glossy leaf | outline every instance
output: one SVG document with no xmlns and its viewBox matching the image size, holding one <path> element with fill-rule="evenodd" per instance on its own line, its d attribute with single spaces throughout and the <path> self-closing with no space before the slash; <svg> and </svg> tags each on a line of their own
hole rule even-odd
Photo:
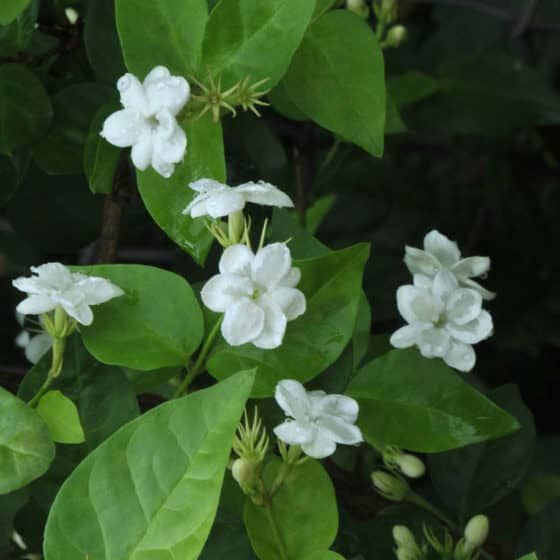
<svg viewBox="0 0 560 560">
<path fill-rule="evenodd" d="M 167 366 L 186 364 L 189 357 L 197 348 L 202 340 L 203 330 L 202 312 L 192 289 L 186 281 L 173 273 L 158 268 L 138 265 L 99 265 L 79 268 L 80 272 L 109 279 L 124 291 L 124 295 L 94 308 L 94 321 L 92 326 L 80 328 L 87 349 L 99 360 L 105 363 L 124 366 L 141 370 L 149 370 Z"/>
<path fill-rule="evenodd" d="M 403 108 L 427 98 L 437 92 L 439 88 L 439 84 L 437 79 L 429 75 L 416 70 L 411 70 L 400 75 L 395 76 L 387 80 L 387 87 L 393 101 L 398 108 Z"/>
<path fill-rule="evenodd" d="M 347 394 L 357 399 L 360 404 L 360 414 L 358 422 L 367 440 L 374 445 L 389 444 L 420 452 L 434 452 L 447 450 L 505 435 L 519 429 L 519 422 L 465 382 L 440 360 L 423 358 L 415 349 L 407 350 L 393 350 L 363 367 L 350 384 Z"/>
<path fill-rule="evenodd" d="M 89 556 L 98 560 L 132 560 L 179 557 L 185 560 L 196 560 L 210 531 L 218 504 L 224 473 L 229 457 L 232 438 L 251 388 L 253 373 L 244 372 L 216 386 L 161 405 L 125 426 L 87 457 L 72 474 L 60 491 L 51 510 L 46 528 L 44 550 L 46 560 Z"/>
<path fill-rule="evenodd" d="M 24 486 L 44 474 L 47 470 L 54 457 L 55 449 L 48 428 L 37 412 L 20 399 L 4 389 L 0 387 L 0 494 L 7 494 Z"/>
<path fill-rule="evenodd" d="M 15 19 L 27 6 L 30 2 L 30 0 L 2 0 L 2 4 L 0 6 L 0 25 L 4 25 L 9 23 Z"/>
<path fill-rule="evenodd" d="M 517 560 L 538 560 L 538 559 L 535 553 L 531 553 L 520 558 Z"/>
<path fill-rule="evenodd" d="M 144 172 L 138 172 L 138 186 L 145 205 L 155 221 L 180 248 L 189 253 L 200 264 L 204 263 L 213 239 L 206 228 L 204 219 L 193 219 L 181 213 L 194 196 L 194 192 L 188 187 L 189 183 L 203 177 L 208 177 L 225 182 L 225 164 L 222 133 L 220 124 L 212 122 L 211 116 L 207 114 L 204 118 L 198 119 L 188 123 L 186 129 L 188 140 L 187 154 L 183 163 L 177 166 L 171 178 L 165 179 L 151 169 Z"/>
<path fill-rule="evenodd" d="M 16 149 L 30 146 L 42 135 L 46 132 L 52 117 L 52 107 L 48 95 L 40 81 L 33 73 L 23 66 L 15 64 L 5 64 L 0 67 L 0 153 L 10 154 Z"/>
<path fill-rule="evenodd" d="M 311 25 L 294 57 L 284 80 L 284 85 L 291 101 L 304 113 L 320 125 L 338 134 L 376 156 L 383 154 L 385 119 L 385 88 L 383 55 L 374 34 L 365 22 L 351 12 L 335 10 L 324 14 Z"/>
<path fill-rule="evenodd" d="M 250 77 L 252 83 L 268 79 L 262 88 L 273 88 L 286 71 L 310 21 L 315 7 L 314 0 L 261 0 L 257 2 L 250 0 L 221 0 L 213 10 L 209 19 L 203 46 L 203 70 L 207 69 L 215 76 L 221 76 L 223 87 L 229 87 L 241 80 Z"/>
<path fill-rule="evenodd" d="M 328 549 L 334 540 L 338 527 L 338 515 L 336 499 L 332 483 L 323 466 L 318 461 L 310 460 L 292 470 L 274 496 L 270 507 L 257 506 L 250 499 L 246 500 L 244 519 L 248 534 L 255 551 L 260 560 L 276 560 L 280 558 L 287 560 L 298 560 L 318 551 Z M 275 459 L 266 466 L 264 473 L 265 483 L 269 488 L 281 466 L 280 460 Z"/>
<path fill-rule="evenodd" d="M 281 346 L 273 350 L 261 350 L 250 344 L 232 347 L 223 342 L 216 346 L 209 358 L 208 371 L 219 380 L 228 377 L 241 368 L 256 367 L 258 371 L 253 394 L 256 398 L 272 395 L 276 385 L 281 379 L 290 378 L 304 382 L 316 377 L 338 358 L 352 337 L 360 300 L 363 269 L 369 255 L 369 247 L 365 244 L 359 244 L 352 247 L 312 259 L 293 262 L 302 271 L 302 280 L 298 287 L 307 297 L 307 309 L 305 314 L 287 325 L 286 335 Z"/>
<path fill-rule="evenodd" d="M 0 56 L 14 56 L 19 53 L 27 51 L 32 40 L 33 36 L 36 31 L 35 26 L 37 20 L 39 4 L 38 0 L 34 0 L 12 21 L 7 25 L 0 25 Z"/>
<path fill-rule="evenodd" d="M 85 437 L 76 406 L 70 399 L 66 397 L 58 390 L 53 390 L 48 392 L 42 397 L 37 406 L 37 412 L 43 419 L 47 425 L 53 441 L 66 444 L 77 444 L 85 441 Z"/>
<path fill-rule="evenodd" d="M 335 552 L 326 550 L 328 551 L 319 551 L 315 552 L 310 555 L 306 556 L 301 560 L 346 560 L 342 556 Z"/>
<path fill-rule="evenodd" d="M 197 68 L 199 61 L 202 41 L 208 15 L 207 0 L 152 0 L 148 2 L 144 0 L 116 0 L 117 25 L 127 68 L 142 79 L 156 65 L 166 65 L 172 73 L 186 76 Z"/>
<path fill-rule="evenodd" d="M 521 429 L 509 436 L 447 452 L 430 456 L 428 469 L 435 489 L 447 507 L 455 510 L 463 522 L 497 502 L 515 490 L 525 476 L 532 459 L 535 440 L 535 425 L 531 414 L 523 402 L 516 387 L 512 385 L 507 385 L 492 391 L 489 395 L 492 401 L 515 417 L 521 425 Z"/>
<path fill-rule="evenodd" d="M 324 13 L 333 7 L 337 2 L 337 0 L 316 0 L 316 5 L 313 17 L 313 19 L 320 17 Z"/>
</svg>

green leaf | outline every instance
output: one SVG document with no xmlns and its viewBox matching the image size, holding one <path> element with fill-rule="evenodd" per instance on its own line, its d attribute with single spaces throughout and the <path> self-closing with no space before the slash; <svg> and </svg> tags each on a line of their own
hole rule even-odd
<svg viewBox="0 0 560 560">
<path fill-rule="evenodd" d="M 25 506 L 29 498 L 28 489 L 26 488 L 7 494 L 0 497 L 0 554 L 2 558 L 9 558 L 12 550 L 12 538 L 14 531 L 14 518 L 18 512 Z"/>
<path fill-rule="evenodd" d="M 4 389 L 0 387 L 0 494 L 7 494 L 24 486 L 43 475 L 47 470 L 54 457 L 55 449 L 48 428 L 36 411 L 27 406 L 24 402 Z"/>
<path fill-rule="evenodd" d="M 532 550 L 534 555 L 538 556 L 538 560 L 557 560 L 560 556 L 560 532 L 557 530 L 560 525 L 560 499 L 557 499 L 544 508 L 541 512 L 529 519 L 521 534 L 518 545 L 518 554 L 528 554 Z"/>
<path fill-rule="evenodd" d="M 391 96 L 387 93 L 386 102 L 387 104 L 386 109 L 386 113 L 385 134 L 396 134 L 406 132 L 407 128 L 401 117 L 399 110 Z"/>
<path fill-rule="evenodd" d="M 5 64 L 0 67 L 0 153 L 11 154 L 14 150 L 32 145 L 39 137 L 46 133 L 52 117 L 52 107 L 46 91 L 37 77 L 23 66 L 12 64 Z"/>
<path fill-rule="evenodd" d="M 340 555 L 332 551 L 318 551 L 304 557 L 303 560 L 346 560 Z"/>
<path fill-rule="evenodd" d="M 252 84 L 266 78 L 269 79 L 263 87 L 270 88 L 275 86 L 285 73 L 311 19 L 315 5 L 314 0 L 258 0 L 221 0 L 212 11 L 204 38 L 202 72 L 207 70 L 214 76 L 221 76 L 223 87 L 228 87 L 250 76 Z"/>
<path fill-rule="evenodd" d="M 306 220 L 305 227 L 310 234 L 314 235 L 317 231 L 333 207 L 336 201 L 336 197 L 334 194 L 326 195 L 319 198 L 306 210 Z"/>
<path fill-rule="evenodd" d="M 547 504 L 556 499 L 560 498 L 560 476 L 556 475 L 550 475 L 543 474 L 532 476 L 525 484 L 522 491 L 523 504 L 530 515 L 534 515 L 540 512 Z"/>
<path fill-rule="evenodd" d="M 313 15 L 313 19 L 317 19 L 319 17 L 324 13 L 332 8 L 336 4 L 338 0 L 316 0 L 316 5 L 315 10 Z"/>
<path fill-rule="evenodd" d="M 2 4 L 0 6 L 0 25 L 5 25 L 9 23 L 15 19 L 27 6 L 30 2 L 30 0 L 2 0 Z"/>
<path fill-rule="evenodd" d="M 437 92 L 439 88 L 439 83 L 437 79 L 425 73 L 415 70 L 411 70 L 400 75 L 389 78 L 387 82 L 388 91 L 393 101 L 398 108 L 403 108 L 427 98 Z"/>
<path fill-rule="evenodd" d="M 37 407 L 37 413 L 43 418 L 49 429 L 53 441 L 66 444 L 77 444 L 85 441 L 85 437 L 76 406 L 70 399 L 66 397 L 58 390 L 54 390 L 48 392 L 41 398 Z"/>
<path fill-rule="evenodd" d="M 107 278 L 124 290 L 124 295 L 94 308 L 94 321 L 91 326 L 79 328 L 85 344 L 90 353 L 104 363 L 124 366 L 140 370 L 149 370 L 170 366 L 186 364 L 189 357 L 199 346 L 203 333 L 203 321 L 202 312 L 192 288 L 184 279 L 173 273 L 153 267 L 138 265 L 98 265 L 74 268 L 82 273 Z"/>
<path fill-rule="evenodd" d="M 318 461 L 310 460 L 293 469 L 272 499 L 272 504 L 269 508 L 255 505 L 250 499 L 246 499 L 244 519 L 248 534 L 255 551 L 260 560 L 297 560 L 317 551 L 328 549 L 334 540 L 338 529 L 338 515 L 336 499 L 332 482 L 322 465 Z M 266 466 L 263 474 L 266 486 L 270 487 L 282 464 L 280 460 L 275 459 Z"/>
<path fill-rule="evenodd" d="M 389 444 L 419 452 L 434 452 L 443 451 L 502 436 L 519 429 L 519 422 L 465 382 L 440 360 L 423 358 L 415 349 L 407 350 L 393 350 L 363 367 L 350 384 L 347 394 L 357 399 L 360 405 L 360 414 L 358 422 L 367 440 L 374 445 Z"/>
<path fill-rule="evenodd" d="M 62 487 L 51 510 L 46 528 L 44 551 L 46 560 L 89 557 L 96 560 L 175 558 L 194 560 L 198 557 L 212 525 L 218 504 L 224 473 L 229 457 L 232 439 L 251 388 L 253 373 L 245 372 L 213 387 L 161 405 L 125 426 L 99 447 L 82 462 Z"/>
<path fill-rule="evenodd" d="M 187 154 L 184 161 L 177 166 L 171 178 L 165 179 L 151 169 L 137 173 L 139 190 L 147 209 L 155 221 L 180 248 L 188 252 L 199 264 L 203 264 L 213 241 L 212 237 L 206 228 L 204 219 L 193 219 L 182 213 L 195 194 L 188 186 L 191 182 L 206 176 L 221 181 L 225 181 L 225 163 L 222 131 L 219 123 L 213 123 L 209 114 L 202 118 L 188 123 L 186 129 L 188 140 Z"/>
<path fill-rule="evenodd" d="M 34 152 L 35 161 L 41 169 L 47 173 L 57 175 L 80 174 L 83 170 L 84 151 L 91 122 L 100 106 L 109 100 L 114 94 L 113 90 L 100 84 L 92 83 L 83 83 L 70 86 L 58 92 L 53 99 L 55 115 L 53 126 L 46 137 L 39 143 Z"/>
<path fill-rule="evenodd" d="M 91 123 L 88 133 L 84 153 L 84 171 L 88 181 L 89 187 L 92 193 L 103 194 L 108 194 L 112 192 L 113 184 L 113 180 L 119 161 L 122 150 L 110 144 L 99 135 L 106 118 L 113 112 L 117 110 L 116 103 L 109 103 L 98 110 Z"/>
<path fill-rule="evenodd" d="M 336 10 L 325 14 L 311 25 L 294 57 L 284 80 L 284 86 L 292 102 L 304 113 L 320 125 L 354 143 L 376 156 L 381 156 L 383 152 L 386 104 L 383 55 L 373 32 L 361 18 L 346 11 Z"/>
<path fill-rule="evenodd" d="M 185 76 L 193 72 L 198 67 L 201 51 L 201 47 L 208 16 L 208 9 L 206 0 L 136 0 L 116 0 L 117 25 L 127 68 L 141 79 L 156 65 L 164 65 L 174 74 Z"/>
<path fill-rule="evenodd" d="M 532 554 L 528 554 L 518 559 L 519 560 L 538 560 L 537 555 L 534 553 L 530 553 Z"/>
<path fill-rule="evenodd" d="M 457 512 L 461 522 L 466 522 L 469 518 L 496 503 L 516 489 L 526 474 L 532 460 L 535 440 L 535 425 L 531 414 L 523 402 L 517 388 L 512 385 L 506 385 L 491 392 L 489 396 L 495 403 L 515 417 L 521 425 L 521 429 L 509 436 L 447 452 L 430 456 L 428 469 L 435 489 L 445 504 L 451 509 Z"/>
<path fill-rule="evenodd" d="M 289 377 L 304 382 L 316 377 L 339 357 L 352 337 L 360 300 L 363 269 L 369 255 L 369 245 L 359 244 L 352 247 L 316 258 L 293 262 L 302 271 L 302 280 L 298 287 L 307 297 L 307 310 L 303 316 L 288 324 L 283 344 L 279 348 L 272 350 L 259 349 L 250 344 L 234 347 L 222 342 L 212 351 L 208 363 L 208 371 L 217 379 L 227 378 L 243 367 L 257 367 L 257 374 L 253 397 L 263 397 L 272 395 L 276 384 L 289 373 Z"/>
<path fill-rule="evenodd" d="M 7 156 L 0 155 L 0 206 L 4 205 L 5 203 L 9 201 L 16 191 L 19 185 L 19 174 L 11 159 Z"/>
<path fill-rule="evenodd" d="M 34 34 L 38 38 L 38 34 L 35 27 L 37 19 L 39 4 L 38 0 L 34 0 L 8 25 L 0 25 L 0 56 L 13 56 L 28 50 Z"/>
<path fill-rule="evenodd" d="M 372 315 L 371 307 L 367 298 L 366 294 L 362 292 L 360 300 L 356 322 L 352 339 L 353 355 L 353 369 L 356 369 L 360 364 L 366 355 L 369 348 L 371 335 Z"/>
</svg>

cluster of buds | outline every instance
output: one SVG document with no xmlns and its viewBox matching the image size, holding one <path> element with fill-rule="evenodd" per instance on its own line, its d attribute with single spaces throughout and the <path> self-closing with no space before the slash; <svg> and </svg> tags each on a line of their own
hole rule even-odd
<svg viewBox="0 0 560 560">
<path fill-rule="evenodd" d="M 420 547 L 417 543 L 413 534 L 406 526 L 400 525 L 393 526 L 393 537 L 397 547 L 395 550 L 397 560 L 422 560 L 426 557 L 427 547 L 425 543 Z"/>
<path fill-rule="evenodd" d="M 369 16 L 369 8 L 365 1 L 366 0 L 346 0 L 346 6 L 348 10 L 356 14 L 363 19 L 367 19 Z"/>
<path fill-rule="evenodd" d="M 395 471 L 397 470 L 408 478 L 421 478 L 425 473 L 425 466 L 422 460 L 412 454 L 403 452 L 402 450 L 394 446 L 386 446 L 382 452 L 383 461 L 388 469 Z"/>
<path fill-rule="evenodd" d="M 393 501 L 404 501 L 410 493 L 410 487 L 405 478 L 395 473 L 380 470 L 372 472 L 371 477 L 372 481 L 376 489 L 385 499 Z"/>
<path fill-rule="evenodd" d="M 395 48 L 401 45 L 407 38 L 407 29 L 401 24 L 395 24 L 397 17 L 397 4 L 396 0 L 375 0 L 373 4 L 373 8 L 377 21 L 376 35 L 382 48 L 390 47 Z"/>
</svg>

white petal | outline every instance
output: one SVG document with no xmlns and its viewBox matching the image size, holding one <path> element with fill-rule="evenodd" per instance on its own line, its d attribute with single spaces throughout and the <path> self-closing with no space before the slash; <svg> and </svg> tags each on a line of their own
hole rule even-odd
<svg viewBox="0 0 560 560">
<path fill-rule="evenodd" d="M 413 247 L 405 246 L 405 254 L 404 261 L 411 274 L 421 274 L 432 277 L 436 274 L 441 267 L 440 263 L 435 257 L 424 251 Z"/>
<path fill-rule="evenodd" d="M 477 318 L 463 325 L 459 325 L 449 322 L 446 326 L 447 331 L 451 334 L 452 337 L 462 342 L 469 344 L 475 344 L 489 337 L 493 331 L 493 324 L 491 316 L 487 311 L 483 310 Z"/>
<path fill-rule="evenodd" d="M 262 333 L 265 320 L 265 312 L 248 297 L 238 301 L 226 310 L 221 329 L 222 334 L 227 343 L 232 346 L 236 346 L 251 342 Z"/>
<path fill-rule="evenodd" d="M 275 427 L 273 431 L 277 438 L 289 445 L 300 445 L 308 443 L 312 440 L 314 431 L 310 425 L 301 423 L 296 421 L 289 420 Z"/>
<path fill-rule="evenodd" d="M 60 263 L 52 262 L 53 263 L 48 263 L 35 267 L 31 267 L 31 271 L 39 276 L 39 280 L 41 284 L 46 285 L 53 289 L 64 289 L 73 285 L 72 274 L 67 267 Z"/>
<path fill-rule="evenodd" d="M 484 300 L 492 300 L 496 297 L 495 293 L 488 290 L 482 286 L 477 282 L 473 280 L 464 278 L 459 282 L 463 285 L 476 291 L 481 295 Z"/>
<path fill-rule="evenodd" d="M 125 109 L 133 109 L 145 116 L 149 116 L 149 110 L 148 101 L 141 83 L 133 74 L 127 73 L 117 80 L 117 88 L 120 94 L 121 103 Z"/>
<path fill-rule="evenodd" d="M 260 183 L 249 182 L 235 187 L 235 191 L 243 193 L 246 201 L 257 204 L 279 207 L 293 207 L 294 205 L 290 197 L 275 186 L 261 181 Z"/>
<path fill-rule="evenodd" d="M 249 279 L 237 275 L 225 274 L 219 274 L 210 278 L 203 287 L 201 291 L 201 298 L 206 307 L 215 312 L 222 313 L 226 311 L 243 298 L 252 295 L 253 287 Z"/>
<path fill-rule="evenodd" d="M 88 305 L 84 303 L 76 305 L 64 305 L 63 307 L 67 314 L 73 318 L 79 323 L 85 326 L 91 325 L 93 321 L 93 313 Z"/>
<path fill-rule="evenodd" d="M 96 305 L 104 303 L 114 298 L 124 295 L 124 293 L 122 289 L 105 278 L 97 277 L 87 277 L 79 279 L 75 287 L 81 291 L 84 297 L 84 302 L 88 305 Z"/>
<path fill-rule="evenodd" d="M 151 134 L 146 134 L 140 138 L 140 140 L 132 146 L 131 155 L 132 162 L 137 169 L 144 171 L 151 165 L 153 154 L 153 140 Z"/>
<path fill-rule="evenodd" d="M 318 429 L 311 442 L 306 443 L 301 446 L 304 453 L 310 457 L 317 459 L 323 459 L 333 454 L 336 449 L 336 443 L 321 433 Z"/>
<path fill-rule="evenodd" d="M 150 129 L 146 120 L 139 112 L 134 109 L 124 109 L 111 114 L 104 122 L 102 130 L 100 134 L 110 143 L 118 147 L 129 147 L 137 143 L 144 137 L 150 135 Z"/>
<path fill-rule="evenodd" d="M 211 195 L 209 194 L 200 194 L 195 196 L 187 206 L 182 212 L 182 214 L 190 214 L 191 218 L 195 218 L 209 215 L 208 214 L 207 203 Z"/>
<path fill-rule="evenodd" d="M 413 283 L 415 286 L 429 290 L 431 293 L 433 285 L 434 278 L 423 274 L 413 274 Z"/>
<path fill-rule="evenodd" d="M 353 398 L 342 395 L 317 395 L 317 391 L 309 393 L 311 405 L 311 417 L 334 416 L 350 423 L 355 423 L 357 419 L 359 411 L 359 405 Z"/>
<path fill-rule="evenodd" d="M 161 176 L 166 179 L 170 178 L 174 174 L 175 164 L 167 162 L 162 160 L 159 156 L 154 153 L 152 156 L 152 166 L 155 171 Z"/>
<path fill-rule="evenodd" d="M 433 230 L 424 237 L 424 250 L 432 255 L 445 267 L 449 267 L 456 263 L 460 258 L 461 254 L 456 243 L 451 241 L 447 237 L 436 230 Z"/>
<path fill-rule="evenodd" d="M 481 295 L 473 290 L 466 288 L 458 288 L 448 297 L 446 308 L 446 315 L 449 321 L 459 325 L 465 324 L 477 318 L 481 311 L 482 303 L 482 299 Z"/>
<path fill-rule="evenodd" d="M 236 275 L 250 276 L 251 264 L 254 258 L 253 252 L 245 244 L 234 244 L 225 249 L 219 261 L 219 269 L 221 273 L 238 274 Z"/>
<path fill-rule="evenodd" d="M 14 342 L 16 346 L 20 348 L 24 348 L 29 344 L 30 340 L 30 335 L 28 331 L 24 330 L 22 330 L 17 336 Z M 24 317 L 24 314 L 20 316 Z"/>
<path fill-rule="evenodd" d="M 409 285 L 398 287 L 397 294 L 397 307 L 403 318 L 409 323 L 429 323 L 436 322 L 439 318 L 442 309 L 442 305 L 431 293 L 424 289 Z"/>
<path fill-rule="evenodd" d="M 242 195 L 229 188 L 225 188 L 219 191 L 211 193 L 206 203 L 208 213 L 211 217 L 216 218 L 223 217 L 243 209 L 245 205 L 245 201 Z"/>
<path fill-rule="evenodd" d="M 49 296 L 43 295 L 31 295 L 17 305 L 16 311 L 25 315 L 39 315 L 53 310 L 57 306 Z"/>
<path fill-rule="evenodd" d="M 317 424 L 319 428 L 319 432 L 336 443 L 350 445 L 354 445 L 363 442 L 363 437 L 359 428 L 354 425 L 334 416 L 325 415 L 318 419 Z"/>
<path fill-rule="evenodd" d="M 286 379 L 281 381 L 276 385 L 275 392 L 275 399 L 286 415 L 296 419 L 304 419 L 308 417 L 310 412 L 310 403 L 308 393 L 303 385 L 299 381 Z"/>
<path fill-rule="evenodd" d="M 41 358 L 47 353 L 52 346 L 52 338 L 46 333 L 42 333 L 33 337 L 25 349 L 25 355 L 29 362 L 34 364 L 38 363 Z"/>
<path fill-rule="evenodd" d="M 490 258 L 486 257 L 475 256 L 466 258 L 459 261 L 451 267 L 451 271 L 460 278 L 477 277 L 487 273 L 490 268 Z"/>
<path fill-rule="evenodd" d="M 279 347 L 282 343 L 285 334 L 287 322 L 286 317 L 279 306 L 269 298 L 265 296 L 258 299 L 258 304 L 264 312 L 264 324 L 261 333 L 251 341 L 257 347 L 263 349 L 273 349 Z"/>
<path fill-rule="evenodd" d="M 454 341 L 453 340 L 447 353 L 444 357 L 445 361 L 449 366 L 464 372 L 470 371 L 474 367 L 476 360 L 476 356 L 472 346 L 458 341 Z"/>
<path fill-rule="evenodd" d="M 289 322 L 293 320 L 305 313 L 306 307 L 306 299 L 304 294 L 299 290 L 292 288 L 277 287 L 272 291 L 268 293 L 269 297 L 278 304 Z"/>
<path fill-rule="evenodd" d="M 275 285 L 286 276 L 291 267 L 291 256 L 290 251 L 284 243 L 274 243 L 264 247 L 258 251 L 252 263 L 252 276 L 253 280 L 263 287 L 271 287 Z"/>
<path fill-rule="evenodd" d="M 277 285 L 280 286 L 290 288 L 295 288 L 299 283 L 301 279 L 301 271 L 299 268 L 293 267 L 280 279 Z"/>
<path fill-rule="evenodd" d="M 187 138 L 184 131 L 176 122 L 174 118 L 168 112 L 162 112 L 158 114 L 159 124 L 153 136 L 153 151 L 152 164 L 155 168 L 158 163 L 174 164 L 180 162 L 185 156 L 187 144 Z"/>
<path fill-rule="evenodd" d="M 31 294 L 38 294 L 42 293 L 45 289 L 44 283 L 43 285 L 37 277 L 31 276 L 33 277 L 19 277 L 13 280 L 12 281 L 12 286 L 21 291 Z"/>
<path fill-rule="evenodd" d="M 215 180 L 208 178 L 203 178 L 189 184 L 189 188 L 197 192 L 202 193 L 206 193 L 216 191 L 227 187 L 228 186 Z"/>
<path fill-rule="evenodd" d="M 177 76 L 171 76 L 166 67 L 156 67 L 149 73 L 144 82 L 145 89 L 152 113 L 156 113 L 162 109 L 170 111 L 173 115 L 177 115 L 187 102 L 190 96 L 190 87 L 187 81 L 183 77 Z"/>
<path fill-rule="evenodd" d="M 417 343 L 421 353 L 425 357 L 431 358 L 436 357 L 443 357 L 448 352 L 450 344 L 450 336 L 444 329 L 436 328 L 423 328 L 419 333 Z"/>
<path fill-rule="evenodd" d="M 458 287 L 458 283 L 454 275 L 448 269 L 442 269 L 435 276 L 432 286 L 432 293 L 439 299 L 445 303 L 450 296 Z"/>
<path fill-rule="evenodd" d="M 398 349 L 407 348 L 413 346 L 417 343 L 418 331 L 417 324 L 413 324 L 411 325 L 407 325 L 399 329 L 393 333 L 390 339 L 391 345 Z"/>
</svg>

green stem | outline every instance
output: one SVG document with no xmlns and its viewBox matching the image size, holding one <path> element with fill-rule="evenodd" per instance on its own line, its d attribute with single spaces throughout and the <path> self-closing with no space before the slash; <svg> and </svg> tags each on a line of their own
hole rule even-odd
<svg viewBox="0 0 560 560">
<path fill-rule="evenodd" d="M 55 378 L 59 375 L 62 368 L 64 353 L 66 342 L 66 338 L 53 338 L 52 357 L 51 366 L 45 380 L 38 391 L 28 403 L 29 407 L 35 407 L 43 396 L 47 391 Z"/>
<path fill-rule="evenodd" d="M 272 506 L 270 502 L 267 502 L 264 507 L 266 512 L 267 518 L 271 527 L 274 538 L 275 538 L 280 555 L 281 560 L 289 560 L 284 541 L 281 534 L 272 510 Z"/>
<path fill-rule="evenodd" d="M 191 383 L 198 375 L 204 371 L 205 362 L 209 352 L 217 335 L 223 319 L 223 315 L 215 324 L 204 343 L 204 344 L 193 366 L 187 373 L 185 377 L 175 392 L 172 398 L 179 398 L 187 392 Z"/>
</svg>

